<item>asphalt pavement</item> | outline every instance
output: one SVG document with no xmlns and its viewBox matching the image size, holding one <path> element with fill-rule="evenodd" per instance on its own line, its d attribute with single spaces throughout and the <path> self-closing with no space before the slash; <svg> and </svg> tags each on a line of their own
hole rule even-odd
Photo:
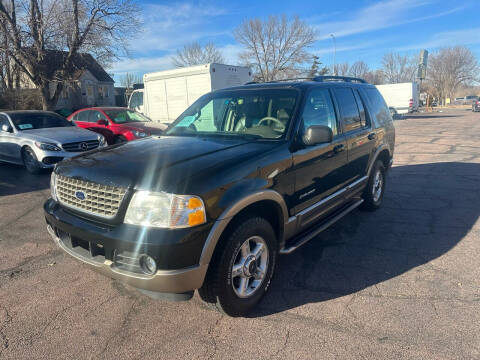
<svg viewBox="0 0 480 360">
<path fill-rule="evenodd" d="M 230 318 L 206 308 L 196 294 L 191 301 L 176 303 L 154 300 L 140 294 L 132 288 L 93 272 L 55 247 L 47 232 L 41 206 L 49 195 L 49 174 L 30 175 L 19 166 L 0 164 L 0 359 L 377 359 L 480 359 L 480 113 L 458 110 L 419 114 L 396 121 L 397 141 L 393 167 L 388 177 L 383 207 L 375 213 L 355 211 L 294 253 L 279 257 L 276 274 L 269 291 L 256 311 L 247 318 Z"/>
</svg>

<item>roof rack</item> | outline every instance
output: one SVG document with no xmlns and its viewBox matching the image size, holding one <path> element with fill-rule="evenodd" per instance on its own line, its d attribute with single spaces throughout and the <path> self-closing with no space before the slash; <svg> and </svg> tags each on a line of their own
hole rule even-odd
<svg viewBox="0 0 480 360">
<path fill-rule="evenodd" d="M 337 81 L 351 82 L 368 83 L 364 79 L 352 77 L 340 76 L 318 76 L 311 79 L 314 81 L 318 82 Z"/>
<path fill-rule="evenodd" d="M 328 75 L 328 76 L 306 77 L 292 78 L 275 80 L 264 82 L 265 83 L 289 82 L 294 81 L 300 81 L 302 80 L 319 82 L 336 81 L 352 82 L 367 83 L 369 83 L 365 80 L 360 78 L 341 76 L 332 76 Z M 255 81 L 251 81 L 246 83 L 245 84 L 245 85 L 256 84 L 260 83 Z"/>
</svg>

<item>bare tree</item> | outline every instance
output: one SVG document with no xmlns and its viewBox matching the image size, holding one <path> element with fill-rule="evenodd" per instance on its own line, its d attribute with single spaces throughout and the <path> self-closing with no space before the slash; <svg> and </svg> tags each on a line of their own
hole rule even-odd
<svg viewBox="0 0 480 360">
<path fill-rule="evenodd" d="M 366 74 L 369 72 L 369 68 L 367 64 L 365 62 L 361 61 L 356 61 L 350 68 L 348 71 L 348 75 L 353 77 L 360 78 L 365 78 Z"/>
<path fill-rule="evenodd" d="M 182 50 L 177 50 L 177 54 L 172 58 L 173 65 L 179 68 L 182 67 L 205 64 L 210 63 L 223 63 L 224 59 L 219 49 L 212 43 L 207 43 L 203 48 L 198 42 L 194 42 L 183 46 Z"/>
<path fill-rule="evenodd" d="M 383 70 L 386 83 L 393 84 L 395 83 L 410 82 L 415 80 L 416 65 L 416 58 L 407 56 L 408 55 L 402 55 L 398 53 L 388 53 L 383 56 L 382 63 Z"/>
<path fill-rule="evenodd" d="M 5 0 L 0 0 L 0 20 L 5 24 L 2 30 L 6 35 L 8 46 L 0 45 L 0 51 L 10 51 L 9 56 L 19 68 L 23 78 L 32 83 L 40 90 L 42 98 L 42 108 L 51 110 L 55 107 L 65 82 L 70 81 L 77 70 L 74 59 L 81 52 L 90 52 L 100 61 L 104 63 L 121 54 L 127 53 L 127 42 L 132 35 L 137 33 L 139 25 L 138 9 L 133 0 L 10 0 L 9 4 Z M 53 67 L 53 55 L 61 51 L 61 56 L 55 56 L 55 63 Z"/>
<path fill-rule="evenodd" d="M 276 16 L 270 16 L 267 21 L 257 18 L 248 20 L 244 22 L 233 32 L 236 39 L 244 48 L 241 57 L 244 63 L 253 68 L 255 74 L 255 78 L 259 81 L 269 81 L 296 76 L 305 72 L 304 64 L 310 61 L 311 57 L 306 50 L 316 41 L 316 31 L 310 26 L 296 17 L 289 19 L 284 15 L 280 17 Z"/>
<path fill-rule="evenodd" d="M 128 89 L 132 89 L 134 84 L 142 83 L 143 79 L 139 76 L 128 72 L 124 74 L 125 75 L 119 77 L 119 81 L 122 86 L 127 88 Z"/>
<path fill-rule="evenodd" d="M 372 84 L 377 85 L 385 84 L 385 80 L 383 71 L 379 69 L 371 71 L 370 71 L 364 75 L 364 79 L 368 82 Z"/>
<path fill-rule="evenodd" d="M 346 62 L 346 63 L 335 64 L 334 68 L 333 69 L 333 74 L 339 76 L 347 76 L 349 73 L 350 67 L 349 63 Z"/>
<path fill-rule="evenodd" d="M 435 53 L 430 56 L 427 75 L 428 79 L 428 83 L 431 87 L 435 95 L 444 102 L 447 97 L 453 98 L 455 92 L 460 85 L 467 85 L 479 80 L 479 67 L 478 60 L 470 49 L 462 46 L 444 48 Z"/>
</svg>

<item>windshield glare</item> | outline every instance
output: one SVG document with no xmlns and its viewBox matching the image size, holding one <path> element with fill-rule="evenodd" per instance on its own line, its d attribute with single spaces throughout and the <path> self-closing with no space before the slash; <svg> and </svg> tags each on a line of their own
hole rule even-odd
<svg viewBox="0 0 480 360">
<path fill-rule="evenodd" d="M 115 123 L 117 124 L 121 124 L 133 122 L 147 122 L 151 121 L 150 119 L 137 112 L 129 110 L 105 110 L 105 112 L 110 119 Z"/>
<path fill-rule="evenodd" d="M 61 115 L 46 113 L 11 113 L 10 117 L 13 123 L 17 130 L 21 131 L 26 130 L 48 128 L 64 127 L 68 127 L 75 126 L 73 123 L 60 116 Z"/>
<path fill-rule="evenodd" d="M 167 130 L 166 135 L 183 135 L 187 136 L 208 135 L 230 135 L 242 137 L 253 137 L 267 139 L 278 139 L 283 137 L 293 114 L 298 94 L 296 90 L 283 89 L 269 90 L 249 90 L 229 91 L 205 95 L 186 110 Z"/>
</svg>

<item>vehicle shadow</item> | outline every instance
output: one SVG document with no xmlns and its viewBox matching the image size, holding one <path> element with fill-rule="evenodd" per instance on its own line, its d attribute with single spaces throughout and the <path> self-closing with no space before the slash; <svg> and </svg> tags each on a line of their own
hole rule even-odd
<svg viewBox="0 0 480 360">
<path fill-rule="evenodd" d="M 352 294 L 394 278 L 414 268 L 427 263 L 446 253 L 462 240 L 476 222 L 480 212 L 480 164 L 451 162 L 401 166 L 392 168 L 387 179 L 387 188 L 382 208 L 375 212 L 354 211 L 292 254 L 278 257 L 275 277 L 267 294 L 251 317 L 260 317 L 295 308 L 308 303 L 320 302 Z"/>
<path fill-rule="evenodd" d="M 47 189 L 50 185 L 50 170 L 44 170 L 38 174 L 29 174 L 23 166 L 22 166 L 5 163 L 0 163 L 0 196 L 12 195 Z"/>
</svg>

